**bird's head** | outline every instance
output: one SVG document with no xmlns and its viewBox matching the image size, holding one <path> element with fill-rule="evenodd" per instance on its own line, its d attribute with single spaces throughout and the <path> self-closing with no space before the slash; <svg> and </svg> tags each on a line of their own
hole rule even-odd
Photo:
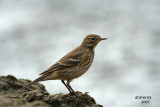
<svg viewBox="0 0 160 107">
<path fill-rule="evenodd" d="M 106 38 L 101 38 L 99 35 L 95 34 L 90 34 L 88 35 L 84 38 L 84 39 L 82 43 L 82 46 L 89 47 L 95 49 L 95 48 L 100 41 L 108 39 Z"/>
</svg>

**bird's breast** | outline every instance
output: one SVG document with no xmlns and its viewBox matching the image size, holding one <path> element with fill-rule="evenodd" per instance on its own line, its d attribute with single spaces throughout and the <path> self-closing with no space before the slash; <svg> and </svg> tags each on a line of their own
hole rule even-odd
<svg viewBox="0 0 160 107">
<path fill-rule="evenodd" d="M 56 73 L 58 73 L 58 76 L 59 78 L 64 80 L 77 78 L 84 74 L 90 67 L 93 61 L 94 57 L 94 52 L 86 52 L 84 56 L 82 56 L 81 61 L 78 65 L 75 66 L 64 70 Z"/>
<path fill-rule="evenodd" d="M 86 56 L 83 57 L 81 63 L 80 62 L 78 72 L 80 76 L 86 72 L 90 67 L 93 61 L 94 57 L 94 52 L 90 52 L 87 54 L 86 52 Z"/>
</svg>

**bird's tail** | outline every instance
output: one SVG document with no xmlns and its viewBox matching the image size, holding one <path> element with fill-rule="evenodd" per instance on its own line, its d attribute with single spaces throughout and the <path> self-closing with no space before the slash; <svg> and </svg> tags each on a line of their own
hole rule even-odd
<svg viewBox="0 0 160 107">
<path fill-rule="evenodd" d="M 44 77 L 45 76 L 40 76 L 40 77 L 36 79 L 30 83 L 25 86 L 24 86 L 18 91 L 21 91 L 26 88 L 35 83 L 40 82 L 38 81 L 43 81 Z"/>
</svg>

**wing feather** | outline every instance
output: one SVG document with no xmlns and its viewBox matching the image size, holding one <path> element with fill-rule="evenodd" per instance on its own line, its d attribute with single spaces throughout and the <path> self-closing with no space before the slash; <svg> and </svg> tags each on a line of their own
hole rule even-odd
<svg viewBox="0 0 160 107">
<path fill-rule="evenodd" d="M 73 67 L 77 65 L 81 62 L 81 59 L 85 52 L 79 51 L 75 52 L 74 54 L 70 54 L 70 53 L 65 56 L 56 63 L 50 67 L 45 71 L 40 74 L 41 75 L 48 73 L 51 73 L 58 70 L 62 70 L 68 68 L 69 67 Z"/>
</svg>

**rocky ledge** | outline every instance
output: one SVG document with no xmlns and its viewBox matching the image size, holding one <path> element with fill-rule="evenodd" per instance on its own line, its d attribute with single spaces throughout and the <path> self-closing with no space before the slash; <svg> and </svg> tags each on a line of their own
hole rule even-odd
<svg viewBox="0 0 160 107">
<path fill-rule="evenodd" d="M 6 76 L 0 76 L 0 107 L 103 107 L 103 106 L 96 104 L 95 99 L 90 96 L 86 93 L 84 94 L 80 92 L 78 93 L 80 96 L 81 97 L 77 98 L 73 95 L 67 94 L 69 95 L 65 95 L 61 93 L 59 94 L 51 95 L 48 93 L 43 85 L 39 83 L 37 83 L 21 91 L 19 91 L 23 86 L 31 82 L 30 80 L 21 79 L 17 79 L 13 76 L 10 75 Z"/>
</svg>

